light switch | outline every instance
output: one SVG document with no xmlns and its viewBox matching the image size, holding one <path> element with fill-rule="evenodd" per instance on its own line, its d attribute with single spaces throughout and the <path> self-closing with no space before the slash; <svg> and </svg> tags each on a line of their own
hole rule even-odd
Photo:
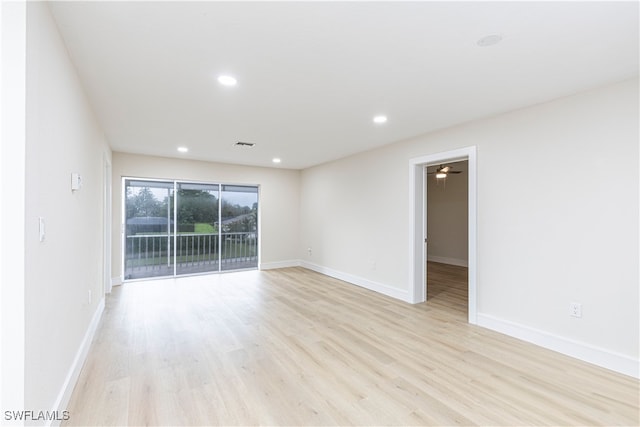
<svg viewBox="0 0 640 427">
<path fill-rule="evenodd" d="M 45 237 L 45 222 L 44 217 L 39 217 L 39 241 L 42 242 L 44 241 Z"/>
<path fill-rule="evenodd" d="M 82 177 L 77 173 L 72 173 L 71 178 L 71 190 L 73 191 L 77 191 L 81 189 L 82 185 Z"/>
</svg>

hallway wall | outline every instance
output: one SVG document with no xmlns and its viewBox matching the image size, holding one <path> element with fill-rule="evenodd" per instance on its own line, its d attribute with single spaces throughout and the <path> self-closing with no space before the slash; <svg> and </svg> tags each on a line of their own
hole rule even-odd
<svg viewBox="0 0 640 427">
<path fill-rule="evenodd" d="M 100 313 L 104 303 L 103 282 L 104 237 L 103 232 L 103 189 L 105 182 L 102 159 L 111 157 L 111 152 L 53 20 L 46 2 L 27 2 L 26 115 L 26 142 L 25 319 L 25 408 L 36 410 L 57 409 L 72 375 L 84 339 L 93 319 Z M 71 173 L 79 173 L 82 177 L 82 188 L 78 191 L 71 191 Z M 39 237 L 39 217 L 44 219 L 46 233 L 42 242 Z"/>
<path fill-rule="evenodd" d="M 450 174 L 444 179 L 436 179 L 434 174 L 427 176 L 427 260 L 466 267 L 468 263 L 468 178 L 467 161 L 446 163 L 461 174 Z"/>
</svg>

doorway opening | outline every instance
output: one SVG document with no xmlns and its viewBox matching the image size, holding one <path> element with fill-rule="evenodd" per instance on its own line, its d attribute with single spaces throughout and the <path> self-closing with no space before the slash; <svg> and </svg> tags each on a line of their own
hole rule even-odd
<svg viewBox="0 0 640 427">
<path fill-rule="evenodd" d="M 412 303 L 420 303 L 426 301 L 428 294 L 427 283 L 428 255 L 428 218 L 426 206 L 427 191 L 428 167 L 453 162 L 467 161 L 467 222 L 468 232 L 467 265 L 468 323 L 477 324 L 476 305 L 476 267 L 477 215 L 476 202 L 477 198 L 476 189 L 476 147 L 474 146 L 415 158 L 410 160 L 410 275 L 410 298 Z"/>
<path fill-rule="evenodd" d="M 426 192 L 427 236 L 426 242 L 427 248 L 427 293 L 426 298 L 429 303 L 438 305 L 448 311 L 466 317 L 468 312 L 468 163 L 468 159 L 463 161 L 442 163 L 435 165 L 427 166 Z"/>
</svg>

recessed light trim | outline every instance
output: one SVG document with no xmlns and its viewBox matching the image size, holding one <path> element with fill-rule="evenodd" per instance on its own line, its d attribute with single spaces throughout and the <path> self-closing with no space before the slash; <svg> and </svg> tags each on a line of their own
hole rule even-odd
<svg viewBox="0 0 640 427">
<path fill-rule="evenodd" d="M 186 153 L 190 150 L 187 147 L 181 146 L 177 148 L 177 151 L 181 153 Z"/>
<path fill-rule="evenodd" d="M 373 122 L 377 124 L 382 124 L 387 122 L 387 117 L 383 115 L 378 115 L 373 118 Z"/>
<path fill-rule="evenodd" d="M 277 158 L 273 158 L 272 161 L 273 163 L 277 164 L 281 163 L 281 159 L 276 157 Z"/>
<path fill-rule="evenodd" d="M 233 76 L 225 75 L 220 75 L 217 79 L 219 83 L 225 86 L 234 86 L 237 84 L 237 80 Z"/>
<path fill-rule="evenodd" d="M 495 45 L 501 42 L 504 38 L 502 34 L 496 34 L 498 33 L 494 34 L 490 34 L 483 37 L 479 39 L 476 43 L 479 47 L 486 47 L 490 46 Z"/>
</svg>

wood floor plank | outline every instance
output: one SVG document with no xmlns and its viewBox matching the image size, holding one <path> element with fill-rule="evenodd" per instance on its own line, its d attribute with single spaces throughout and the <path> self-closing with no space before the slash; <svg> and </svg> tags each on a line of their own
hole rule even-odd
<svg viewBox="0 0 640 427">
<path fill-rule="evenodd" d="M 501 425 L 636 425 L 640 424 L 638 381 L 498 333 L 467 324 L 467 269 L 429 262 L 427 303 L 412 305 L 300 268 L 232 273 L 130 283 L 117 288 L 108 296 L 104 314 L 69 405 L 70 419 L 63 425 Z"/>
</svg>

